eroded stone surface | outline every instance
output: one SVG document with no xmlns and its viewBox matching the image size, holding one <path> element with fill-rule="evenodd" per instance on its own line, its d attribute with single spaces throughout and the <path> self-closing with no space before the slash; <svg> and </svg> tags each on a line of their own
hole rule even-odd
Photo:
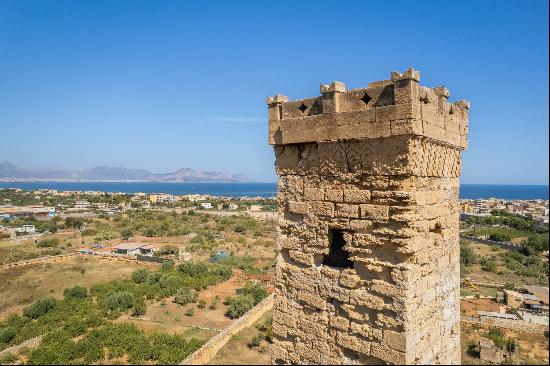
<svg viewBox="0 0 550 366">
<path fill-rule="evenodd" d="M 410 69 L 403 73 L 392 73 L 391 80 L 370 83 L 367 88 L 347 90 L 342 82 L 321 86 L 322 96 L 292 102 L 280 95 L 268 99 L 269 113 L 269 140 L 274 146 L 278 176 L 278 198 L 279 215 L 277 231 L 276 288 L 273 321 L 274 339 L 273 364 L 322 364 L 460 364 L 458 194 L 461 165 L 460 151 L 466 147 L 469 102 L 448 103 L 449 92 L 445 87 L 427 88 L 419 85 L 420 72 Z M 348 259 L 336 265 L 332 261 L 337 246 L 336 241 L 340 243 L 340 253 Z"/>
</svg>

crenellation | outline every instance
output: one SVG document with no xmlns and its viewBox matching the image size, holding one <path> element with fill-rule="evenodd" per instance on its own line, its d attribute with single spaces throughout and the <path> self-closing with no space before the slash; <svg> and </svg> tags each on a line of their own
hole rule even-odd
<svg viewBox="0 0 550 366">
<path fill-rule="evenodd" d="M 369 84 L 367 88 L 346 90 L 345 83 L 334 82 L 329 85 L 322 84 L 320 88 L 322 96 L 291 101 L 279 94 L 266 100 L 269 106 L 269 142 L 275 145 L 352 139 L 357 140 L 405 135 L 414 136 L 426 136 L 453 146 L 465 147 L 466 142 L 469 102 L 461 100 L 454 103 L 447 102 L 450 94 L 446 87 L 429 88 L 418 85 L 420 79 L 418 70 L 409 69 L 404 74 L 393 72 L 391 80 L 386 80 Z"/>
<path fill-rule="evenodd" d="M 268 99 L 269 141 L 274 145 L 276 170 L 280 177 L 278 185 L 279 214 L 277 231 L 276 286 L 273 326 L 274 336 L 273 363 L 392 364 L 418 364 L 423 363 L 458 364 L 460 360 L 459 289 L 458 191 L 461 168 L 460 153 L 467 145 L 469 103 L 465 101 L 449 102 L 449 91 L 444 87 L 429 88 L 419 85 L 420 73 L 411 68 L 403 73 L 393 72 L 390 80 L 369 83 L 368 87 L 348 90 L 343 82 L 320 85 L 321 96 L 292 101 L 280 94 Z"/>
</svg>

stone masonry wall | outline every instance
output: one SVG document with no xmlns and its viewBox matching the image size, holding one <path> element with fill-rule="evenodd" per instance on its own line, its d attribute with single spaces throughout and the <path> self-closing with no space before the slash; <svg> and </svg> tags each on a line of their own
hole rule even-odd
<svg viewBox="0 0 550 366">
<path fill-rule="evenodd" d="M 321 86 L 322 97 L 290 102 L 281 95 L 268 99 L 270 123 L 270 141 L 275 147 L 279 208 L 273 328 L 274 332 L 273 364 L 460 364 L 458 189 L 461 167 L 460 152 L 466 145 L 468 103 L 463 101 L 453 104 L 447 103 L 448 91 L 444 88 L 429 89 L 418 85 L 419 73 L 409 68 L 404 74 L 392 73 L 392 80 L 372 83 L 367 88 L 347 91 L 342 83 Z"/>
</svg>

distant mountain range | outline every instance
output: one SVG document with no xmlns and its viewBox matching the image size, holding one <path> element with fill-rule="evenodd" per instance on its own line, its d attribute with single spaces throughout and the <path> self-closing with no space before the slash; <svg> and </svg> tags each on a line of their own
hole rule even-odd
<svg viewBox="0 0 550 366">
<path fill-rule="evenodd" d="M 173 172 L 162 174 L 155 174 L 143 169 L 129 169 L 121 167 L 106 167 L 102 166 L 84 170 L 76 171 L 57 169 L 24 169 L 8 162 L 0 162 L 0 181 L 67 181 L 76 182 L 80 181 L 99 182 L 126 182 L 130 181 L 149 182 L 208 182 L 231 183 L 240 183 L 249 181 L 244 174 L 229 174 L 215 171 L 211 172 L 187 168 L 183 168 Z"/>
</svg>

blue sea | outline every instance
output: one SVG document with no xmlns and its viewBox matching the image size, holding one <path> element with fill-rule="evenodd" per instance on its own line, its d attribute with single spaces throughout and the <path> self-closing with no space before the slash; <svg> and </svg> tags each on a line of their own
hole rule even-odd
<svg viewBox="0 0 550 366">
<path fill-rule="evenodd" d="M 276 195 L 276 183 L 164 183 L 142 182 L 0 182 L 0 188 L 19 188 L 28 190 L 41 189 L 50 189 L 76 191 L 93 191 L 133 193 L 137 192 L 152 193 L 163 193 L 180 195 L 187 194 L 209 194 L 219 196 L 239 197 L 243 196 L 254 197 L 272 197 Z M 491 198 L 514 199 L 549 199 L 549 185 L 497 185 L 475 184 L 462 184 L 459 197 L 469 199 Z"/>
</svg>

